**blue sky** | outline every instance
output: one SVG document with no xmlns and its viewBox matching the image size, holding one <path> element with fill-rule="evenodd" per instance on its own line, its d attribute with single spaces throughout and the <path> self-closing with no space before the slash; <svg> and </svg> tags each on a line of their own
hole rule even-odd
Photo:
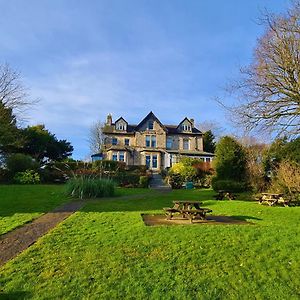
<svg viewBox="0 0 300 300">
<path fill-rule="evenodd" d="M 193 0 L 136 0 L 103 1 L 99 0 L 21 0 L 0 1 L 0 63 L 7 62 L 15 69 L 21 72 L 24 83 L 30 88 L 30 93 L 33 98 L 40 98 L 40 103 L 27 113 L 29 124 L 43 124 L 60 138 L 70 140 L 75 148 L 74 159 L 85 159 L 89 154 L 88 140 L 89 129 L 92 123 L 98 120 L 105 120 L 107 113 L 112 113 L 114 119 L 122 116 L 130 123 L 138 123 L 151 109 L 163 123 L 174 124 L 179 123 L 185 116 L 194 118 L 196 123 L 207 121 L 214 122 L 233 134 L 236 130 L 226 119 L 223 111 L 213 99 L 217 97 L 224 97 L 223 89 L 229 80 L 238 76 L 239 67 L 250 62 L 257 38 L 262 34 L 263 29 L 257 22 L 260 12 L 266 9 L 275 13 L 284 12 L 289 5 L 289 0 L 221 0 L 215 1 Z"/>
</svg>

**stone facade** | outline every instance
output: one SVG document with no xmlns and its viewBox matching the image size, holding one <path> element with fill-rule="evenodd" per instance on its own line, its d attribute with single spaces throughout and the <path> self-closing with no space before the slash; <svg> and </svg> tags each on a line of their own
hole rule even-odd
<svg viewBox="0 0 300 300">
<path fill-rule="evenodd" d="M 138 125 L 131 125 L 122 117 L 114 122 L 112 120 L 112 116 L 108 115 L 103 131 L 106 137 L 103 149 L 103 159 L 123 161 L 128 165 L 146 165 L 153 170 L 159 170 L 171 166 L 179 160 L 181 156 L 186 156 L 199 158 L 205 161 L 211 161 L 214 155 L 203 151 L 203 140 L 202 133 L 194 125 L 194 120 L 186 118 L 177 125 L 164 125 L 159 120 L 151 111 Z"/>
</svg>

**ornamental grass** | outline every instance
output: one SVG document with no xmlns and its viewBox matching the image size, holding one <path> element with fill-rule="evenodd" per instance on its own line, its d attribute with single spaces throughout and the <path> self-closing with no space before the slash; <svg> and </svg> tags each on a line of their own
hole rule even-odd
<svg viewBox="0 0 300 300">
<path fill-rule="evenodd" d="M 92 198 L 109 197 L 114 196 L 115 192 L 115 183 L 108 179 L 102 179 L 98 178 L 88 177 L 80 176 L 82 177 L 76 177 L 69 179 L 66 185 L 66 194 L 71 197 L 83 199 L 84 198 Z"/>
</svg>

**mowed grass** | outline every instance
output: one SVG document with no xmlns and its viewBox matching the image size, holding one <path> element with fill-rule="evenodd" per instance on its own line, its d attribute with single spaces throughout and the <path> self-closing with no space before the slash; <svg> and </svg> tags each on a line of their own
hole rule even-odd
<svg viewBox="0 0 300 300">
<path fill-rule="evenodd" d="M 38 217 L 44 213 L 49 211 L 62 204 L 69 201 L 64 194 L 64 187 L 60 185 L 0 185 L 0 235 L 5 233 Z"/>
<path fill-rule="evenodd" d="M 0 185 L 0 235 L 12 230 L 50 211 L 63 204 L 71 201 L 71 198 L 66 197 L 65 192 L 65 185 Z M 116 188 L 116 196 L 127 196 L 139 193 L 149 193 L 150 191 L 146 189 L 132 189 Z"/>
<path fill-rule="evenodd" d="M 167 194 L 149 193 L 139 197 L 120 199 L 103 199 L 88 203 L 81 211 L 76 213 L 16 258 L 5 265 L 0 272 L 0 289 L 3 297 L 43 299 L 300 299 L 299 259 L 300 255 L 299 248 L 300 207 L 269 207 L 246 201 L 212 201 L 213 192 L 209 190 L 181 190 Z M 175 199 L 204 201 L 204 206 L 212 209 L 214 214 L 231 216 L 250 221 L 254 225 L 200 225 L 147 227 L 142 222 L 141 213 L 162 213 L 161 207 L 170 206 Z M 122 190 L 123 195 L 128 192 Z"/>
</svg>

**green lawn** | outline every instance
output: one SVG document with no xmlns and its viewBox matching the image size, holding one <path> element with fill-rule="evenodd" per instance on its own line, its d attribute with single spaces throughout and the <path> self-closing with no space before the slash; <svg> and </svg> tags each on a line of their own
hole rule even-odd
<svg viewBox="0 0 300 300">
<path fill-rule="evenodd" d="M 0 185 L 0 235 L 9 231 L 49 211 L 69 200 L 64 195 L 63 190 L 63 186 L 59 185 L 31 185 L 27 186 L 19 185 Z"/>
<path fill-rule="evenodd" d="M 62 185 L 0 185 L 0 235 L 1 235 L 38 217 L 45 213 L 50 211 L 62 204 L 71 201 L 71 199 L 66 197 L 64 193 L 64 186 Z M 116 193 L 117 196 L 129 196 L 135 194 L 141 194 L 150 193 L 150 190 L 140 189 L 131 189 L 117 188 Z"/>
<path fill-rule="evenodd" d="M 152 192 L 136 198 L 98 200 L 87 205 L 41 239 L 34 245 L 3 267 L 0 272 L 0 291 L 9 298 L 60 299 L 300 299 L 300 267 L 299 263 L 300 249 L 299 227 L 300 223 L 300 207 L 287 208 L 261 206 L 254 202 L 244 201 L 212 201 L 212 190 L 182 190 L 160 195 Z M 255 225 L 210 225 L 168 226 L 148 227 L 143 224 L 140 214 L 146 212 L 161 213 L 161 208 L 171 205 L 171 201 L 177 199 L 205 200 L 205 207 L 211 208 L 214 214 L 224 214 L 252 222 Z M 132 189 L 118 191 L 122 196 L 136 192 Z M 139 189 L 136 193 L 144 192 Z"/>
</svg>

